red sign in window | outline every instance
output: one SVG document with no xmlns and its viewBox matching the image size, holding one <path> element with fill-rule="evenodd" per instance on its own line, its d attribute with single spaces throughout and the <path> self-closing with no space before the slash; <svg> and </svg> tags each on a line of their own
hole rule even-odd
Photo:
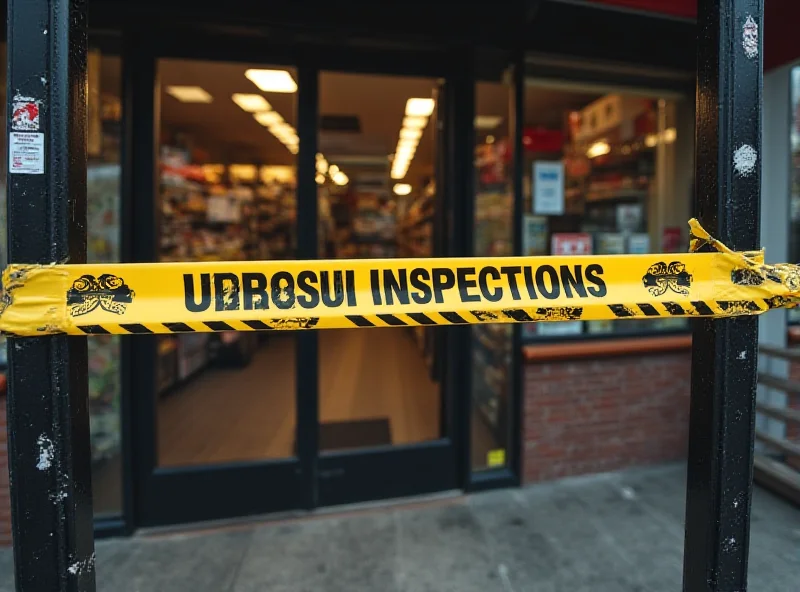
<svg viewBox="0 0 800 592">
<path fill-rule="evenodd" d="M 697 0 L 590 0 L 597 3 L 647 11 L 674 16 L 689 18 L 697 18 Z"/>
</svg>

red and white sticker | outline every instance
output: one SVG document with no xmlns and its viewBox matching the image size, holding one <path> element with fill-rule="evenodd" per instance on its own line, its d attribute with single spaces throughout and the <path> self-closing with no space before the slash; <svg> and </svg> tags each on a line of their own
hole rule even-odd
<svg viewBox="0 0 800 592">
<path fill-rule="evenodd" d="M 556 233 L 552 235 L 551 244 L 551 253 L 555 256 L 565 256 L 588 255 L 592 253 L 592 238 L 590 234 L 586 233 Z"/>
<path fill-rule="evenodd" d="M 16 95 L 12 102 L 12 109 L 11 128 L 15 131 L 38 131 L 40 127 L 40 101 L 33 98 Z"/>
<path fill-rule="evenodd" d="M 44 161 L 44 134 L 36 132 L 11 132 L 9 135 L 9 172 L 13 174 L 44 174 L 45 170 Z"/>
</svg>

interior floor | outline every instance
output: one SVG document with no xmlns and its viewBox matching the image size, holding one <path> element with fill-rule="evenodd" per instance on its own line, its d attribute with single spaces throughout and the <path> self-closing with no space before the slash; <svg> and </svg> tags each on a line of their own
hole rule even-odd
<svg viewBox="0 0 800 592">
<path fill-rule="evenodd" d="M 159 466 L 193 465 L 290 457 L 294 455 L 296 415 L 295 395 L 296 361 L 295 337 L 289 334 L 270 334 L 269 339 L 256 353 L 250 364 L 244 369 L 209 368 L 176 391 L 160 399 L 158 407 Z M 432 381 L 423 358 L 409 334 L 401 328 L 377 328 L 368 330 L 328 330 L 319 332 L 320 424 L 343 421 L 387 419 L 393 445 L 436 439 L 440 434 L 440 398 L 438 385 Z"/>
</svg>

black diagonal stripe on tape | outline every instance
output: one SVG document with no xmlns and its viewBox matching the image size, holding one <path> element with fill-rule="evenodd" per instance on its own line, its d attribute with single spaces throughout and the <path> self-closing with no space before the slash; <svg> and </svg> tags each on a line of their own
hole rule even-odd
<svg viewBox="0 0 800 592">
<path fill-rule="evenodd" d="M 417 323 L 421 325 L 436 325 L 437 323 L 432 319 L 426 315 L 422 313 L 408 313 L 407 317 L 408 316 Z"/>
<path fill-rule="evenodd" d="M 735 301 L 717 301 L 717 303 L 722 310 L 734 314 L 746 314 L 750 312 L 760 312 L 761 310 L 759 306 L 754 301 L 744 300 L 739 300 Z"/>
<path fill-rule="evenodd" d="M 466 320 L 456 312 L 442 312 L 438 313 L 449 322 L 455 324 L 467 324 Z"/>
<path fill-rule="evenodd" d="M 174 332 L 194 332 L 195 330 L 188 325 L 184 323 L 178 322 L 172 322 L 168 323 L 162 323 L 169 331 Z"/>
<path fill-rule="evenodd" d="M 764 301 L 766 305 L 769 309 L 779 308 L 784 306 L 790 303 L 789 299 L 783 296 L 773 296 L 775 297 L 765 298 Z"/>
<path fill-rule="evenodd" d="M 149 334 L 154 332 L 141 324 L 135 323 L 130 324 L 120 324 L 119 326 L 124 329 L 130 333 L 135 334 Z"/>
<path fill-rule="evenodd" d="M 236 331 L 232 326 L 225 322 L 219 321 L 208 321 L 203 323 L 213 331 Z"/>
<path fill-rule="evenodd" d="M 637 303 L 637 305 L 646 316 L 660 316 L 660 314 L 656 308 L 650 304 L 646 303 Z"/>
<path fill-rule="evenodd" d="M 252 329 L 257 330 L 271 330 L 274 328 L 260 320 L 244 320 L 243 323 Z"/>
<path fill-rule="evenodd" d="M 521 309 L 504 309 L 502 311 L 505 316 L 514 320 L 518 322 L 533 322 L 534 320 L 525 310 Z"/>
<path fill-rule="evenodd" d="M 620 304 L 610 304 L 609 307 L 616 317 L 620 318 L 624 318 L 633 317 L 637 314 L 632 310 L 624 305 Z"/>
<path fill-rule="evenodd" d="M 358 327 L 371 327 L 376 325 L 363 316 L 359 315 L 346 315 L 346 318 Z"/>
<path fill-rule="evenodd" d="M 98 325 L 85 325 L 76 327 L 87 334 L 109 334 L 110 332 L 102 326 Z"/>
<path fill-rule="evenodd" d="M 386 323 L 391 326 L 407 326 L 407 323 L 401 319 L 391 314 L 378 314 L 377 317 Z"/>
<path fill-rule="evenodd" d="M 663 304 L 669 314 L 675 316 L 679 316 L 686 315 L 686 311 L 677 303 L 673 302 L 664 302 Z"/>
<path fill-rule="evenodd" d="M 714 311 L 710 308 L 708 304 L 703 301 L 692 301 L 691 303 L 699 315 L 704 316 L 714 316 Z"/>
</svg>

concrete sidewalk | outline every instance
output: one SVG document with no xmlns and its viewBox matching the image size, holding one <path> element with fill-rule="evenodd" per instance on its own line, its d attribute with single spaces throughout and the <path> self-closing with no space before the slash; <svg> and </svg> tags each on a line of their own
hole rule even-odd
<svg viewBox="0 0 800 592">
<path fill-rule="evenodd" d="M 673 465 L 568 480 L 520 489 L 498 491 L 424 503 L 179 534 L 141 535 L 133 538 L 98 542 L 97 549 L 98 590 L 120 592 L 242 592 L 359 591 L 568 592 L 674 592 L 681 589 L 684 493 L 684 466 Z M 800 580 L 800 511 L 762 490 L 756 491 L 753 507 L 749 589 L 761 592 L 797 591 Z M 13 590 L 11 552 L 0 552 L 0 591 Z"/>
</svg>

